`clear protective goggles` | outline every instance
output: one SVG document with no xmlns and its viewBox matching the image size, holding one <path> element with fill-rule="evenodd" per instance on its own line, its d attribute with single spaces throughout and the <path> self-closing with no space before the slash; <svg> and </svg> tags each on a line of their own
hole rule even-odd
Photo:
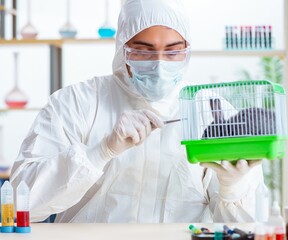
<svg viewBox="0 0 288 240">
<path fill-rule="evenodd" d="M 161 60 L 175 62 L 188 62 L 190 57 L 191 50 L 190 47 L 184 48 L 186 49 L 174 50 L 162 51 L 158 51 L 140 50 L 131 48 L 126 45 L 124 45 L 124 50 L 125 60 L 128 65 L 130 61 L 146 61 Z"/>
</svg>

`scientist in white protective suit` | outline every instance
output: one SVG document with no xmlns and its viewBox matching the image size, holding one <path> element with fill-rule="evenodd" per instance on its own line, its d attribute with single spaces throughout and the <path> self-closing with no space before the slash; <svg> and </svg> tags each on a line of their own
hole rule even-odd
<svg viewBox="0 0 288 240">
<path fill-rule="evenodd" d="M 171 222 L 244 222 L 254 221 L 254 194 L 259 182 L 263 181 L 261 161 L 252 161 L 240 160 L 235 167 L 227 161 L 220 163 L 190 164 L 187 160 L 185 149 L 181 144 L 181 124 L 177 122 L 164 125 L 163 120 L 179 119 L 178 91 L 186 84 L 182 77 L 189 61 L 191 39 L 189 20 L 180 0 L 127 0 L 121 11 L 118 22 L 118 31 L 116 39 L 116 51 L 113 63 L 113 75 L 94 78 L 90 80 L 66 87 L 56 92 L 50 97 L 47 105 L 41 110 L 21 147 L 19 155 L 12 169 L 11 182 L 15 188 L 23 179 L 30 188 L 31 222 L 42 221 L 52 214 L 57 214 L 55 222 L 129 222 L 148 223 Z"/>
</svg>

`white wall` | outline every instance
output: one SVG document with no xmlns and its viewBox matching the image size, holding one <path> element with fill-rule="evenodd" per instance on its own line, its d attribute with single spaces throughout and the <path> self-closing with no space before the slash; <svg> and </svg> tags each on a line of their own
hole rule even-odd
<svg viewBox="0 0 288 240">
<path fill-rule="evenodd" d="M 192 47 L 196 49 L 211 49 L 215 50 L 222 49 L 222 40 L 224 36 L 225 25 L 245 26 L 266 25 L 271 25 L 273 29 L 273 33 L 276 40 L 275 49 L 282 49 L 284 44 L 283 39 L 284 38 L 283 31 L 283 0 L 219 0 L 215 1 L 211 0 L 185 0 L 187 4 L 187 7 L 191 13 L 191 18 L 193 25 L 193 32 L 192 30 L 193 42 Z"/>
</svg>

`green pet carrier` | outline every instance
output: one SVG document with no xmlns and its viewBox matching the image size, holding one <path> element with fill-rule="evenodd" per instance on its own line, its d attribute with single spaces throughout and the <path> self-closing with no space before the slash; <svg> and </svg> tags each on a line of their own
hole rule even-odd
<svg viewBox="0 0 288 240">
<path fill-rule="evenodd" d="M 282 86 L 268 81 L 242 81 L 190 86 L 184 87 L 180 93 L 180 108 L 182 127 L 182 134 L 183 138 L 181 144 L 185 145 L 187 154 L 188 161 L 192 163 L 228 160 L 233 161 L 241 159 L 253 160 L 266 158 L 272 160 L 276 158 L 283 158 L 285 151 L 285 140 L 287 139 L 286 108 L 286 98 L 284 90 Z"/>
</svg>

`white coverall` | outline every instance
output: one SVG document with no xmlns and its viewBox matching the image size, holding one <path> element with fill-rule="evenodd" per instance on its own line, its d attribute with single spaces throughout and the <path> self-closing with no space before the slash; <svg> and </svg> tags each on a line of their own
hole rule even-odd
<svg viewBox="0 0 288 240">
<path fill-rule="evenodd" d="M 219 195 L 219 181 L 214 171 L 188 162 L 185 151 L 185 147 L 181 145 L 181 123 L 173 123 L 153 131 L 144 143 L 129 149 L 114 159 L 105 159 L 99 150 L 101 140 L 113 131 L 113 127 L 124 110 L 149 109 L 159 114 L 163 120 L 179 118 L 179 107 L 178 96 L 179 90 L 186 84 L 183 80 L 168 97 L 158 102 L 148 102 L 141 96 L 130 82 L 123 55 L 123 45 L 131 38 L 144 29 L 156 25 L 165 25 L 177 31 L 191 44 L 189 25 L 178 0 L 127 0 L 119 17 L 115 57 L 113 63 L 113 75 L 96 78 L 67 87 L 54 93 L 49 99 L 48 103 L 40 112 L 23 143 L 18 157 L 12 169 L 11 182 L 15 188 L 24 179 L 31 191 L 30 201 L 31 221 L 42 221 L 52 214 L 57 213 L 56 222 L 135 222 L 148 223 L 171 222 L 205 222 L 210 221 L 233 222 L 253 221 L 254 213 L 254 196 L 256 187 L 263 179 L 261 166 L 257 166 L 244 176 L 249 183 L 235 189 L 231 189 L 231 198 L 225 199 Z"/>
</svg>

